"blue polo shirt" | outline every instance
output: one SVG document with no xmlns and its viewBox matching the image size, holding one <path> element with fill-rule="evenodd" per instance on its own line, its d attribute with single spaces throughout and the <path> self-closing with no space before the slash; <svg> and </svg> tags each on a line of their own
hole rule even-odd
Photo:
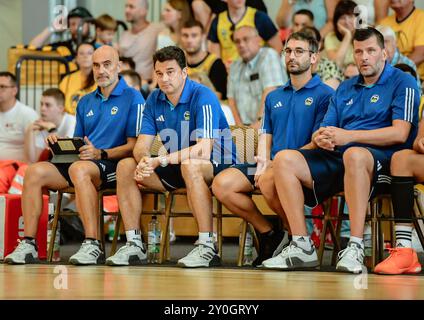
<svg viewBox="0 0 424 320">
<path fill-rule="evenodd" d="M 211 156 L 211 161 L 221 164 L 233 164 L 236 160 L 236 154 L 234 145 L 229 127 L 219 102 L 216 96 L 210 89 L 187 78 L 179 101 L 177 105 L 173 106 L 164 93 L 158 89 L 151 93 L 147 100 L 143 115 L 142 125 L 140 134 L 153 135 L 159 134 L 164 145 L 169 153 L 178 151 L 196 144 L 196 140 L 202 138 L 215 139 Z"/>
<path fill-rule="evenodd" d="M 141 125 L 142 111 L 144 107 L 145 101 L 140 92 L 128 86 L 123 78 L 119 76 L 119 81 L 107 100 L 102 94 L 99 87 L 93 92 L 82 97 L 77 106 L 76 115 L 76 125 L 74 137 L 82 137 L 87 136 L 96 148 L 101 149 L 113 148 L 127 143 L 127 137 L 137 137 Z"/>
<path fill-rule="evenodd" d="M 321 125 L 322 127 L 329 126 L 339 127 L 348 130 L 372 130 L 392 126 L 392 120 L 403 120 L 411 123 L 412 125 L 408 139 L 405 143 L 385 147 L 381 146 L 367 145 L 357 143 L 353 143 L 337 148 L 342 151 L 353 145 L 368 146 L 379 149 L 385 152 L 387 156 L 390 156 L 396 151 L 407 148 L 411 148 L 417 132 L 418 116 L 418 109 L 420 100 L 420 96 L 415 79 L 410 75 L 386 63 L 384 69 L 377 82 L 370 86 L 366 86 L 363 81 L 363 77 L 359 75 L 341 83 L 330 103 L 328 111 Z"/>
<path fill-rule="evenodd" d="M 319 125 L 323 119 L 328 107 L 330 99 L 334 93 L 333 89 L 322 82 L 318 75 L 314 75 L 306 85 L 298 90 L 293 87 L 290 80 L 284 85 L 269 93 L 266 98 L 262 127 L 262 132 L 268 134 L 272 134 L 271 160 L 276 154 L 276 153 L 284 149 L 298 149 L 310 142 L 313 132 L 319 128 Z"/>
</svg>

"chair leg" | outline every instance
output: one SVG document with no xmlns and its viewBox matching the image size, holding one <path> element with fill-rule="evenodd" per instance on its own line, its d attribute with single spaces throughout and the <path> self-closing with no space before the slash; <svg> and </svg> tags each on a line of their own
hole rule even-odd
<svg viewBox="0 0 424 320">
<path fill-rule="evenodd" d="M 340 241 L 341 237 L 341 231 L 342 223 L 344 220 L 344 211 L 345 201 L 343 197 L 342 196 L 339 200 L 339 206 L 337 214 L 337 221 L 336 234 L 335 236 L 337 240 L 337 242 L 335 242 L 335 246 L 333 250 L 331 264 L 333 266 L 335 266 L 337 261 L 337 257 L 338 253 L 341 249 Z"/>
<path fill-rule="evenodd" d="M 173 194 L 171 193 L 167 193 L 165 197 L 166 201 L 165 202 L 165 225 L 163 230 L 161 239 L 160 244 L 160 255 L 159 264 L 163 263 L 165 256 L 166 258 L 165 253 L 166 243 L 168 242 L 169 238 L 169 223 L 172 207 Z"/>
<path fill-rule="evenodd" d="M 113 239 L 111 249 L 110 256 L 112 256 L 116 253 L 118 237 L 119 236 L 121 223 L 122 218 L 120 214 L 118 214 L 115 224 L 114 236 Z"/>
<path fill-rule="evenodd" d="M 325 246 L 325 241 L 327 229 L 328 222 L 332 223 L 329 220 L 330 213 L 331 207 L 331 198 L 323 203 L 324 214 L 323 221 L 323 228 L 321 232 L 320 239 L 320 244 L 318 252 L 318 259 L 321 267 L 323 259 Z"/>
<path fill-rule="evenodd" d="M 223 236 L 222 227 L 223 223 L 222 218 L 222 204 L 220 201 L 216 200 L 217 209 L 217 213 L 216 217 L 217 221 L 217 230 L 218 250 L 218 254 L 222 259 L 222 250 Z"/>
<path fill-rule="evenodd" d="M 420 220 L 424 220 L 424 216 L 422 213 L 421 208 L 419 205 L 417 200 L 416 199 L 414 208 L 415 216 L 413 220 L 413 223 L 415 228 L 422 247 L 424 248 L 424 240 L 423 229 L 422 229 L 420 224 Z"/>
<path fill-rule="evenodd" d="M 376 205 L 375 199 L 371 205 L 371 228 L 372 232 L 371 237 L 372 243 L 371 268 L 373 271 L 375 266 L 376 265 L 377 247 L 377 222 L 378 224 L 377 217 L 377 212 L 376 208 L 377 204 Z"/>
<path fill-rule="evenodd" d="M 240 237 L 239 244 L 239 250 L 237 266 L 241 267 L 243 265 L 244 253 L 245 248 L 245 244 L 247 233 L 248 224 L 246 220 L 243 219 L 242 222 L 241 239 Z"/>
<path fill-rule="evenodd" d="M 58 226 L 58 221 L 61 211 L 61 206 L 62 202 L 63 194 L 62 192 L 58 191 L 56 208 L 55 211 L 52 228 L 50 236 L 47 261 L 50 262 L 48 263 L 52 262 L 54 246 L 54 243 L 56 238 L 56 234 Z"/>
<path fill-rule="evenodd" d="M 104 253 L 106 252 L 105 241 L 104 222 L 104 216 L 103 199 L 103 195 L 102 191 L 99 191 L 98 194 L 98 209 L 99 207 L 98 218 L 99 223 L 98 226 L 98 238 L 100 239 L 101 247 Z"/>
</svg>

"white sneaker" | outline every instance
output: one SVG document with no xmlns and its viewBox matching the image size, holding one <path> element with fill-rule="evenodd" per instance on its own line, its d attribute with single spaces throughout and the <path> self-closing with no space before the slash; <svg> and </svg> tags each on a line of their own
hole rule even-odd
<svg viewBox="0 0 424 320">
<path fill-rule="evenodd" d="M 177 265 L 179 266 L 191 268 L 200 267 L 206 267 L 221 266 L 221 260 L 219 256 L 215 250 L 205 245 L 200 244 L 194 248 L 188 255 L 178 261 Z"/>
<path fill-rule="evenodd" d="M 412 232 L 412 248 L 418 253 L 420 253 L 424 252 L 423 247 L 421 244 L 421 243 L 417 234 L 417 232 L 415 228 L 414 228 Z"/>
<path fill-rule="evenodd" d="M 87 265 L 100 264 L 104 262 L 104 255 L 100 248 L 98 241 L 88 240 L 84 240 L 78 252 L 69 258 L 69 263 L 76 265 Z"/>
<path fill-rule="evenodd" d="M 129 241 L 122 247 L 112 256 L 106 259 L 106 265 L 115 266 L 120 266 L 137 265 L 145 262 L 147 258 L 146 249 L 139 246 L 133 241 Z"/>
<path fill-rule="evenodd" d="M 358 244 L 353 242 L 349 242 L 347 248 L 343 250 L 338 253 L 339 260 L 336 267 L 336 270 L 339 271 L 354 273 L 361 273 L 364 267 L 365 269 L 364 262 L 364 249 Z"/>
<path fill-rule="evenodd" d="M 280 254 L 285 247 L 290 243 L 288 231 L 286 230 L 284 230 L 284 236 L 282 240 L 278 246 L 273 253 L 272 257 L 274 257 Z"/>
<path fill-rule="evenodd" d="M 22 264 L 33 263 L 38 262 L 38 255 L 35 243 L 28 240 L 24 239 L 22 240 L 18 240 L 18 245 L 13 252 L 6 256 L 4 260 L 5 263 L 14 264 Z"/>
<path fill-rule="evenodd" d="M 286 269 L 284 270 L 303 268 L 316 268 L 319 264 L 317 255 L 315 249 L 313 245 L 310 251 L 307 251 L 301 248 L 292 240 L 289 245 L 284 248 L 277 256 L 273 257 L 262 262 L 262 266 L 265 268 L 276 269 Z"/>
</svg>

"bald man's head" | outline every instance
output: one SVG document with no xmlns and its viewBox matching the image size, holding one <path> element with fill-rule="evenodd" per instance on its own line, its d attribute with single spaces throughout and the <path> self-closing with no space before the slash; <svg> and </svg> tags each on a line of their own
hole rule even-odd
<svg viewBox="0 0 424 320">
<path fill-rule="evenodd" d="M 107 87 L 114 84 L 118 81 L 118 75 L 120 71 L 120 67 L 119 54 L 117 50 L 110 46 L 105 45 L 94 51 L 93 57 L 93 71 L 95 80 L 100 87 Z"/>
</svg>

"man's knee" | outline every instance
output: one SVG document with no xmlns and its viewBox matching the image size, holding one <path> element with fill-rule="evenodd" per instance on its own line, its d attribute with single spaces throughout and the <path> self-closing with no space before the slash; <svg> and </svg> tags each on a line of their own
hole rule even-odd
<svg viewBox="0 0 424 320">
<path fill-rule="evenodd" d="M 412 169 L 410 165 L 411 156 L 418 154 L 413 150 L 405 149 L 394 153 L 391 159 L 391 174 L 396 176 L 397 174 L 402 173 L 403 173 L 404 169 L 405 168 Z M 424 156 L 423 158 L 423 164 L 424 162 Z M 403 171 L 401 172 L 398 171 Z"/>
<path fill-rule="evenodd" d="M 69 175 L 74 185 L 80 183 L 85 183 L 88 181 L 92 181 L 96 178 L 95 175 L 95 171 L 93 171 L 93 165 L 96 166 L 90 161 L 77 161 L 72 164 L 69 168 Z"/>
<path fill-rule="evenodd" d="M 182 176 L 186 183 L 196 182 L 200 181 L 204 181 L 204 179 L 201 168 L 202 164 L 201 162 L 197 162 L 189 160 L 188 160 L 181 162 L 181 172 Z"/>
<path fill-rule="evenodd" d="M 372 154 L 366 149 L 361 147 L 352 147 L 344 152 L 343 156 L 343 160 L 345 171 L 354 171 L 366 169 L 368 171 L 372 171 L 374 162 Z"/>
<path fill-rule="evenodd" d="M 234 191 L 234 184 L 235 180 L 233 174 L 232 175 L 232 170 L 237 170 L 235 169 L 230 169 L 224 171 L 219 174 L 213 179 L 212 186 L 212 190 L 215 196 L 220 200 L 225 199 L 230 193 Z"/>
<path fill-rule="evenodd" d="M 42 184 L 44 180 L 45 177 L 48 176 L 49 172 L 50 172 L 49 167 L 46 166 L 45 163 L 39 162 L 41 163 L 36 163 L 28 166 L 28 167 L 25 173 L 24 186 L 25 188 L 25 185 L 36 184 Z"/>
<path fill-rule="evenodd" d="M 287 170 L 290 170 L 291 172 L 299 166 L 299 160 L 302 156 L 298 151 L 292 150 L 283 150 L 279 152 L 278 152 L 274 159 L 273 164 L 274 172 L 287 172 Z"/>
<path fill-rule="evenodd" d="M 117 167 L 117 179 L 121 178 L 122 177 L 126 177 L 130 176 L 133 177 L 137 164 L 134 158 L 126 158 L 119 161 Z"/>
</svg>

